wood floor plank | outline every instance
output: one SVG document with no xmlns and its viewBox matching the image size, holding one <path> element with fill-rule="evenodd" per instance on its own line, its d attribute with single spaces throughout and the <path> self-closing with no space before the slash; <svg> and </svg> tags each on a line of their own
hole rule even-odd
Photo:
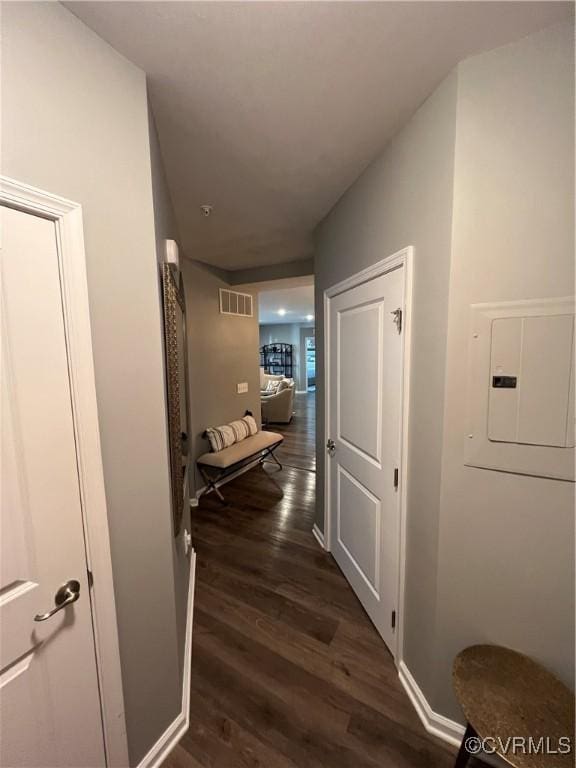
<svg viewBox="0 0 576 768">
<path fill-rule="evenodd" d="M 397 676 L 388 673 L 388 680 L 384 680 L 374 671 L 380 668 L 375 664 L 368 665 L 344 659 L 338 648 L 328 647 L 294 628 L 283 625 L 264 615 L 254 608 L 207 586 L 199 599 L 198 605 L 205 611 L 250 638 L 264 645 L 283 658 L 297 664 L 321 680 L 326 680 L 339 691 L 347 694 L 393 719 L 397 718 L 401 722 L 408 722 L 419 728 L 419 722 L 411 704 L 397 683 Z M 311 686 L 316 689 L 317 684 Z"/>
<path fill-rule="evenodd" d="M 339 737 L 344 738 L 344 732 L 334 727 L 327 739 L 324 730 L 317 728 L 317 722 L 310 723 L 307 718 L 308 712 L 293 708 L 285 703 L 278 694 L 260 686 L 249 674 L 227 665 L 204 649 L 199 647 L 198 656 L 200 671 L 192 690 L 207 698 L 211 698 L 228 717 L 236 718 L 240 725 L 282 755 L 292 761 L 300 768 L 327 768 L 332 765 L 344 768 L 377 768 L 373 759 L 341 745 Z"/>
<path fill-rule="evenodd" d="M 204 768 L 205 764 L 195 757 L 180 743 L 172 750 L 170 754 L 162 764 L 162 768 Z M 197 752 L 196 748 L 194 751 Z"/>
<path fill-rule="evenodd" d="M 313 397 L 297 396 L 295 418 L 289 426 L 270 427 L 285 434 L 281 460 L 286 464 L 282 472 L 270 464 L 250 471 L 224 486 L 225 504 L 210 496 L 202 498 L 199 507 L 193 510 L 192 533 L 197 556 L 197 570 L 192 660 L 191 728 L 162 768 L 409 768 L 450 768 L 455 751 L 425 732 L 399 681 L 393 659 L 331 556 L 320 548 L 312 534 L 315 505 Z"/>
<path fill-rule="evenodd" d="M 201 744 L 202 749 L 202 764 L 208 768 L 244 768 L 248 766 L 267 768 L 295 768 L 294 764 L 269 747 L 259 738 L 245 729 L 232 718 L 222 713 L 221 707 L 205 696 L 197 696 L 196 704 L 191 714 L 190 728 L 179 745 L 196 751 Z"/>
<path fill-rule="evenodd" d="M 300 632 L 311 637 L 323 643 L 330 643 L 338 627 L 337 621 L 318 614 L 287 598 L 270 589 L 265 584 L 259 585 L 248 582 L 239 583 L 227 577 L 221 573 L 218 577 L 218 585 L 226 593 L 242 600 L 248 605 L 255 607 L 265 615 L 271 617 L 282 625 L 295 628 Z"/>
</svg>

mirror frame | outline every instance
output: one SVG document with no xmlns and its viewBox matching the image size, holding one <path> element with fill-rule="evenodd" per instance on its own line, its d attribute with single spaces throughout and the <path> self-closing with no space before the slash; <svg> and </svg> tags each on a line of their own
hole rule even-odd
<svg viewBox="0 0 576 768">
<path fill-rule="evenodd" d="M 162 268 L 164 332 L 166 367 L 167 411 L 173 526 L 175 538 L 180 532 L 184 510 L 184 497 L 189 466 L 188 445 L 188 432 L 190 428 L 190 420 L 188 392 L 180 393 L 179 366 L 184 365 L 184 383 L 188 391 L 188 374 L 185 300 L 182 276 L 174 265 L 164 263 Z M 181 361 L 178 348 L 178 319 L 177 306 L 182 312 L 182 330 L 183 348 Z M 181 418 L 181 397 L 185 398 L 186 428 L 182 429 Z"/>
</svg>

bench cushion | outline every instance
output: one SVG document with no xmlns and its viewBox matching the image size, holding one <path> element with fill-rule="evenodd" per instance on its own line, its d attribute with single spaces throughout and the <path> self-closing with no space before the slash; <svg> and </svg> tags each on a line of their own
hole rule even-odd
<svg viewBox="0 0 576 768">
<path fill-rule="evenodd" d="M 261 451 L 266 449 L 283 441 L 283 436 L 277 433 L 266 431 L 262 431 L 230 446 L 218 452 L 209 452 L 204 454 L 198 458 L 197 463 L 206 466 L 211 466 L 220 469 L 225 469 L 256 454 Z"/>
</svg>

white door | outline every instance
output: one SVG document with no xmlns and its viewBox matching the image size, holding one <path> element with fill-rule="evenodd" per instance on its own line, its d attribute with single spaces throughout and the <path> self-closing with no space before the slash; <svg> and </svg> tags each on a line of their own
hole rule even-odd
<svg viewBox="0 0 576 768">
<path fill-rule="evenodd" d="M 26 766 L 58 768 L 62 766 L 105 766 L 105 760 L 77 464 L 55 222 L 2 206 L 1 290 L 1 376 L 2 460 L 0 606 L 0 765 L 15 768 Z M 55 595 L 60 586 L 71 581 L 67 594 L 70 603 L 44 621 L 35 620 L 55 607 Z"/>
<path fill-rule="evenodd" d="M 332 553 L 388 647 L 395 654 L 394 630 L 399 578 L 399 520 L 400 510 L 398 480 L 400 465 L 402 358 L 401 313 L 404 294 L 404 267 L 399 268 L 334 297 L 329 301 L 329 441 L 327 462 L 330 487 L 330 535 Z"/>
</svg>

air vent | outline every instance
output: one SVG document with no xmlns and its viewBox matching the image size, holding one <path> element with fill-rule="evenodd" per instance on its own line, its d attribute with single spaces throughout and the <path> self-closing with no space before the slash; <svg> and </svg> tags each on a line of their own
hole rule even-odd
<svg viewBox="0 0 576 768">
<path fill-rule="evenodd" d="M 249 294 L 241 293 L 225 289 L 219 289 L 220 299 L 220 313 L 228 315 L 251 317 L 253 316 L 253 297 Z"/>
</svg>

